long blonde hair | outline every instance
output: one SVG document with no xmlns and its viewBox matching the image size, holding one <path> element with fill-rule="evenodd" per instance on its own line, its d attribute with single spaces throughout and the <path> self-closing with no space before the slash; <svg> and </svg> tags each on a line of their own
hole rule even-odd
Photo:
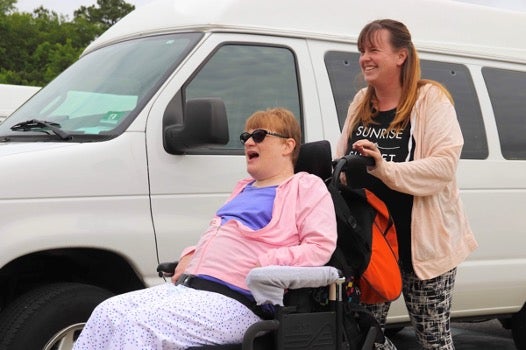
<svg viewBox="0 0 526 350">
<path fill-rule="evenodd" d="M 422 86 L 430 83 L 439 87 L 453 103 L 453 100 L 450 94 L 444 86 L 437 82 L 432 80 L 421 79 L 421 74 L 420 61 L 416 50 L 412 42 L 410 33 L 406 26 L 402 23 L 391 19 L 380 19 L 369 23 L 361 31 L 357 42 L 359 51 L 363 52 L 365 47 L 375 43 L 378 31 L 384 29 L 390 33 L 390 45 L 396 49 L 407 49 L 407 57 L 403 64 L 400 79 L 402 90 L 400 101 L 396 109 L 395 117 L 389 126 L 389 130 L 397 130 L 405 128 L 409 122 L 410 115 L 418 96 L 418 89 Z M 361 123 L 367 125 L 374 123 L 373 119 L 379 112 L 377 106 L 377 96 L 374 88 L 370 84 L 367 88 L 364 98 L 360 101 L 354 115 L 352 117 L 351 127 L 348 131 L 352 133 L 355 128 Z"/>
</svg>

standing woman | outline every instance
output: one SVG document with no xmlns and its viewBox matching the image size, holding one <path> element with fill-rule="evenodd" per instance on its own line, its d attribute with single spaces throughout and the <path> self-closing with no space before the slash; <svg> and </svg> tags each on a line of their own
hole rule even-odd
<svg viewBox="0 0 526 350">
<path fill-rule="evenodd" d="M 450 328 L 450 309 L 457 266 L 478 246 L 467 221 L 459 195 L 455 175 L 463 144 L 463 139 L 451 97 L 447 90 L 437 82 L 421 79 L 420 63 L 409 32 L 404 24 L 390 19 L 380 19 L 367 24 L 362 30 L 358 39 L 358 47 L 361 54 L 359 61 L 362 73 L 368 86 L 357 93 L 350 105 L 336 153 L 337 158 L 352 153 L 375 158 L 375 165 L 363 170 L 349 169 L 345 176 L 349 187 L 367 187 L 386 203 L 394 219 L 398 235 L 400 260 L 403 278 L 403 296 L 420 345 L 425 349 L 454 349 Z M 390 303 L 369 306 L 380 322 L 384 325 Z"/>
</svg>

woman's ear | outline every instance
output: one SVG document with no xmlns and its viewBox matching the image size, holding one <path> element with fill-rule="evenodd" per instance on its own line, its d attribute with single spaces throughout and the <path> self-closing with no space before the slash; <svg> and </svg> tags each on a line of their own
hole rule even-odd
<svg viewBox="0 0 526 350">
<path fill-rule="evenodd" d="M 293 154 L 296 145 L 296 141 L 292 138 L 286 138 L 284 142 L 284 155 L 288 155 L 286 156 Z"/>
<path fill-rule="evenodd" d="M 408 56 L 408 52 L 406 48 L 403 48 L 399 50 L 397 56 L 397 64 L 398 66 L 402 66 L 407 58 Z"/>
</svg>

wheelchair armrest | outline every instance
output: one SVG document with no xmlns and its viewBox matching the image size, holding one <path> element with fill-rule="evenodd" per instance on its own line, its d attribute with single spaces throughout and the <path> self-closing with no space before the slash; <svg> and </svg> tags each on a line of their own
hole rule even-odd
<svg viewBox="0 0 526 350">
<path fill-rule="evenodd" d="M 340 279 L 341 275 L 339 270 L 331 266 L 309 267 L 283 266 L 267 266 L 252 269 L 247 277 L 247 284 L 258 304 L 270 303 L 274 305 L 278 305 L 283 306 L 283 294 L 286 289 L 313 288 L 327 286 L 334 283 Z"/>
<path fill-rule="evenodd" d="M 159 275 L 159 277 L 169 277 L 173 276 L 176 267 L 178 263 L 179 262 L 163 262 L 165 263 L 160 263 L 157 268 L 157 271 Z"/>
</svg>

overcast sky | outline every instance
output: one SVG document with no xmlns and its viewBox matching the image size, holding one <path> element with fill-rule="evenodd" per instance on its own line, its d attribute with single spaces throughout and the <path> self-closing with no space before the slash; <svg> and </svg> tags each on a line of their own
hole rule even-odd
<svg viewBox="0 0 526 350">
<path fill-rule="evenodd" d="M 500 8 L 508 9 L 510 10 L 526 12 L 526 0 L 458 0 L 469 3 L 480 4 Z"/>
<path fill-rule="evenodd" d="M 18 0 L 15 6 L 21 12 L 33 12 L 34 9 L 42 5 L 45 8 L 63 15 L 67 15 L 71 20 L 73 17 L 73 12 L 78 9 L 82 6 L 87 6 L 96 5 L 97 1 L 95 0 Z M 151 2 L 155 0 L 125 0 L 126 3 L 132 4 L 137 8 Z"/>
<path fill-rule="evenodd" d="M 71 19 L 73 18 L 73 12 L 81 6 L 90 6 L 96 4 L 96 0 L 18 0 L 16 6 L 19 11 L 28 12 L 32 12 L 33 10 L 41 5 L 45 8 L 67 16 Z M 466 2 L 474 3 L 513 10 L 526 12 L 526 0 L 458 0 Z M 133 4 L 137 8 L 155 0 L 124 0 L 128 3 Z"/>
</svg>

